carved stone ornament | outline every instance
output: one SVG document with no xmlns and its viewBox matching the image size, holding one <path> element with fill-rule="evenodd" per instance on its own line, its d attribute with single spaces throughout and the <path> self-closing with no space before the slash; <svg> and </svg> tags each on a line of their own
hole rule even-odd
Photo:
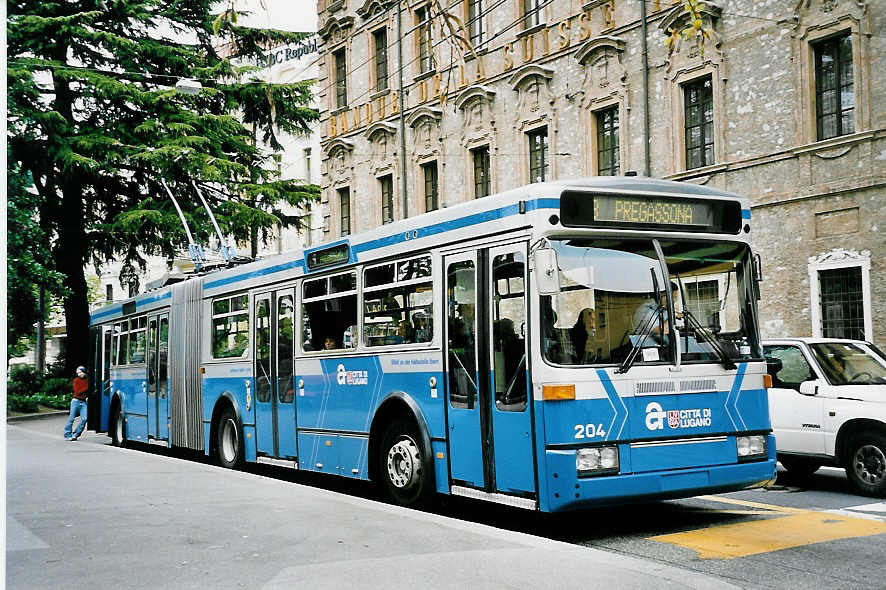
<svg viewBox="0 0 886 590">
<path fill-rule="evenodd" d="M 492 108 L 492 103 L 496 92 L 488 87 L 480 85 L 474 85 L 461 92 L 456 98 L 455 102 L 456 106 L 463 114 L 462 137 L 463 142 L 476 140 L 489 135 L 494 128 L 494 116 Z"/>
<path fill-rule="evenodd" d="M 555 99 L 550 87 L 550 82 L 553 76 L 554 69 L 531 64 L 522 67 L 510 78 L 509 82 L 512 88 L 518 95 L 517 108 L 515 114 L 515 120 L 536 120 L 549 113 Z"/>
<path fill-rule="evenodd" d="M 328 156 L 327 170 L 332 184 L 336 184 L 349 181 L 353 172 L 353 154 L 354 144 L 349 141 L 341 139 L 336 139 L 331 142 L 326 149 Z"/>
<path fill-rule="evenodd" d="M 420 158 L 439 153 L 440 147 L 440 127 L 439 123 L 442 117 L 442 110 L 438 108 L 425 107 L 423 106 L 413 111 L 405 121 L 413 130 L 413 156 Z"/>
<path fill-rule="evenodd" d="M 372 18 L 384 11 L 391 3 L 385 0 L 365 0 L 361 6 L 356 9 L 356 13 L 365 20 Z"/>
<path fill-rule="evenodd" d="M 369 143 L 371 152 L 370 159 L 370 169 L 373 175 L 393 167 L 397 153 L 396 136 L 397 129 L 394 125 L 384 122 L 377 122 L 372 125 L 364 132 L 364 136 Z"/>
<path fill-rule="evenodd" d="M 585 93 L 586 98 L 592 101 L 601 97 L 613 94 L 621 94 L 621 89 L 627 85 L 627 73 L 622 62 L 623 52 L 626 44 L 623 39 L 612 36 L 600 36 L 587 41 L 575 55 L 577 61 L 585 67 L 585 74 L 582 87 Z"/>
<path fill-rule="evenodd" d="M 355 20 L 353 16 L 338 18 L 331 16 L 318 31 L 318 35 L 327 43 L 337 43 L 343 41 L 349 36 Z"/>
<path fill-rule="evenodd" d="M 864 250 L 860 252 L 854 249 L 835 248 L 835 249 L 817 256 L 812 256 L 808 258 L 808 264 L 821 264 L 837 262 L 870 261 L 870 251 Z"/>
</svg>

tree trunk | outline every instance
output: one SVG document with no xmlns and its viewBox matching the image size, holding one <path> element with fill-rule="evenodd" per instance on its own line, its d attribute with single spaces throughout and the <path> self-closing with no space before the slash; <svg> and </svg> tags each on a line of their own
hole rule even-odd
<svg viewBox="0 0 886 590">
<path fill-rule="evenodd" d="M 58 230 L 59 236 L 55 253 L 56 268 L 65 276 L 65 284 L 70 290 L 70 295 L 65 298 L 64 306 L 66 323 L 65 362 L 65 375 L 72 375 L 77 366 L 86 364 L 88 353 L 89 314 L 88 291 L 84 269 L 87 258 L 88 246 L 84 223 L 82 187 L 79 183 L 69 181 L 62 186 L 61 220 Z"/>
</svg>

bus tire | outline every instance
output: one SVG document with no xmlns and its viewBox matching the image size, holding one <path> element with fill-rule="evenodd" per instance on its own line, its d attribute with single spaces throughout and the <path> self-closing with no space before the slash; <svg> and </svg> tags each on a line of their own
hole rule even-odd
<svg viewBox="0 0 886 590">
<path fill-rule="evenodd" d="M 860 493 L 867 496 L 886 497 L 886 436 L 883 432 L 873 431 L 863 431 L 852 438 L 849 443 L 845 467 L 848 479 L 853 488 Z"/>
<path fill-rule="evenodd" d="M 426 472 L 425 463 L 417 430 L 412 422 L 402 418 L 395 418 L 388 426 L 383 437 L 378 458 L 379 462 L 379 473 L 384 491 L 396 503 L 403 506 L 417 506 L 423 504 L 427 499 L 430 478 Z"/>
<path fill-rule="evenodd" d="M 236 469 L 240 467 L 243 461 L 244 453 L 244 444 L 241 429 L 235 413 L 229 406 L 221 412 L 216 431 L 217 435 L 216 446 L 216 453 L 218 462 L 223 468 Z"/>
<path fill-rule="evenodd" d="M 111 439 L 111 445 L 118 447 L 124 447 L 126 442 L 126 433 L 124 416 L 121 410 L 119 402 L 115 402 L 112 407 L 109 423 L 109 432 Z"/>
</svg>

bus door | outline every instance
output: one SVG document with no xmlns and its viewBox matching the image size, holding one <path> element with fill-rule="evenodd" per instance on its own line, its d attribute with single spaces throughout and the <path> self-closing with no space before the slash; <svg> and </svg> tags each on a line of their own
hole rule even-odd
<svg viewBox="0 0 886 590">
<path fill-rule="evenodd" d="M 87 364 L 87 377 L 89 386 L 87 404 L 87 426 L 89 430 L 101 431 L 101 395 L 105 378 L 103 371 L 103 346 L 104 342 L 103 335 L 104 327 L 90 328 L 89 339 L 89 347 L 90 353 Z"/>
<path fill-rule="evenodd" d="M 256 381 L 255 410 L 257 448 L 259 455 L 278 458 L 293 459 L 297 458 L 297 444 L 295 430 L 294 364 L 293 360 L 294 324 L 294 290 L 290 288 L 257 295 L 255 299 L 255 377 Z"/>
<path fill-rule="evenodd" d="M 168 314 L 150 316 L 148 323 L 147 391 L 148 395 L 148 437 L 160 440 L 169 440 L 168 361 L 169 318 Z"/>
<path fill-rule="evenodd" d="M 527 402 L 525 268 L 525 245 L 521 243 L 445 257 L 447 332 L 447 408 L 451 476 L 454 482 L 492 492 L 522 494 L 535 492 L 530 408 Z"/>
</svg>

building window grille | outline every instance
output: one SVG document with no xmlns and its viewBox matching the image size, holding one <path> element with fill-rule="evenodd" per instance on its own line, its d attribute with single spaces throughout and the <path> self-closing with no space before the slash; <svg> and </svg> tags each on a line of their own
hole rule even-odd
<svg viewBox="0 0 886 590">
<path fill-rule="evenodd" d="M 347 75 L 345 50 L 341 49 L 333 54 L 334 59 L 335 71 L 336 103 L 336 108 L 346 108 L 348 103 L 347 94 L 346 74 Z"/>
<path fill-rule="evenodd" d="M 844 338 L 865 340 L 864 304 L 862 286 L 862 269 L 857 266 L 843 268 L 820 270 L 819 275 L 822 336 L 829 338 Z"/>
<path fill-rule="evenodd" d="M 814 44 L 815 66 L 817 131 L 818 140 L 854 133 L 854 89 L 851 39 L 848 34 L 839 37 L 833 38 Z"/>
<path fill-rule="evenodd" d="M 433 161 L 422 165 L 422 169 L 424 178 L 424 187 L 426 211 L 432 211 L 438 209 L 438 177 L 437 162 Z"/>
<path fill-rule="evenodd" d="M 524 29 L 529 29 L 538 25 L 541 23 L 541 0 L 523 0 L 524 24 Z"/>
<path fill-rule="evenodd" d="M 685 129 L 686 169 L 693 169 L 714 164 L 713 109 L 712 79 L 708 77 L 684 85 Z"/>
<path fill-rule="evenodd" d="M 597 134 L 597 175 L 620 175 L 619 146 L 619 123 L 618 106 L 614 106 L 595 113 Z"/>
<path fill-rule="evenodd" d="M 106 299 L 109 303 L 113 301 L 113 285 L 111 284 L 107 284 L 106 287 Z"/>
<path fill-rule="evenodd" d="M 428 8 L 420 8 L 416 10 L 416 17 L 418 21 L 419 49 L 419 61 L 420 73 L 431 72 L 434 68 L 434 63 L 432 49 L 432 31 L 431 22 L 429 17 L 430 13 Z"/>
<path fill-rule="evenodd" d="M 468 0 L 468 22 L 471 44 L 476 49 L 483 43 L 485 35 L 483 23 L 483 4 L 482 0 Z"/>
<path fill-rule="evenodd" d="M 472 153 L 474 180 L 474 198 L 480 198 L 490 195 L 490 155 L 489 146 L 482 146 L 471 151 Z"/>
<path fill-rule="evenodd" d="M 687 300 L 685 304 L 687 308 L 700 323 L 705 326 L 717 326 L 721 325 L 719 321 L 719 289 L 717 280 L 707 280 L 709 281 L 687 282 L 684 286 Z"/>
<path fill-rule="evenodd" d="M 341 236 L 351 235 L 351 227 L 350 194 L 349 187 L 338 189 L 338 193 L 340 210 L 340 214 Z"/>
<path fill-rule="evenodd" d="M 376 91 L 380 92 L 388 89 L 388 74 L 387 51 L 387 40 L 386 29 L 381 29 L 373 33 L 374 44 L 375 48 L 375 65 Z"/>
<path fill-rule="evenodd" d="M 387 175 L 379 179 L 381 191 L 382 203 L 382 223 L 387 224 L 394 221 L 393 179 L 391 175 Z"/>
<path fill-rule="evenodd" d="M 529 144 L 529 161 L 530 183 L 537 182 L 544 182 L 549 176 L 548 136 L 547 127 L 543 128 L 527 133 Z"/>
</svg>

